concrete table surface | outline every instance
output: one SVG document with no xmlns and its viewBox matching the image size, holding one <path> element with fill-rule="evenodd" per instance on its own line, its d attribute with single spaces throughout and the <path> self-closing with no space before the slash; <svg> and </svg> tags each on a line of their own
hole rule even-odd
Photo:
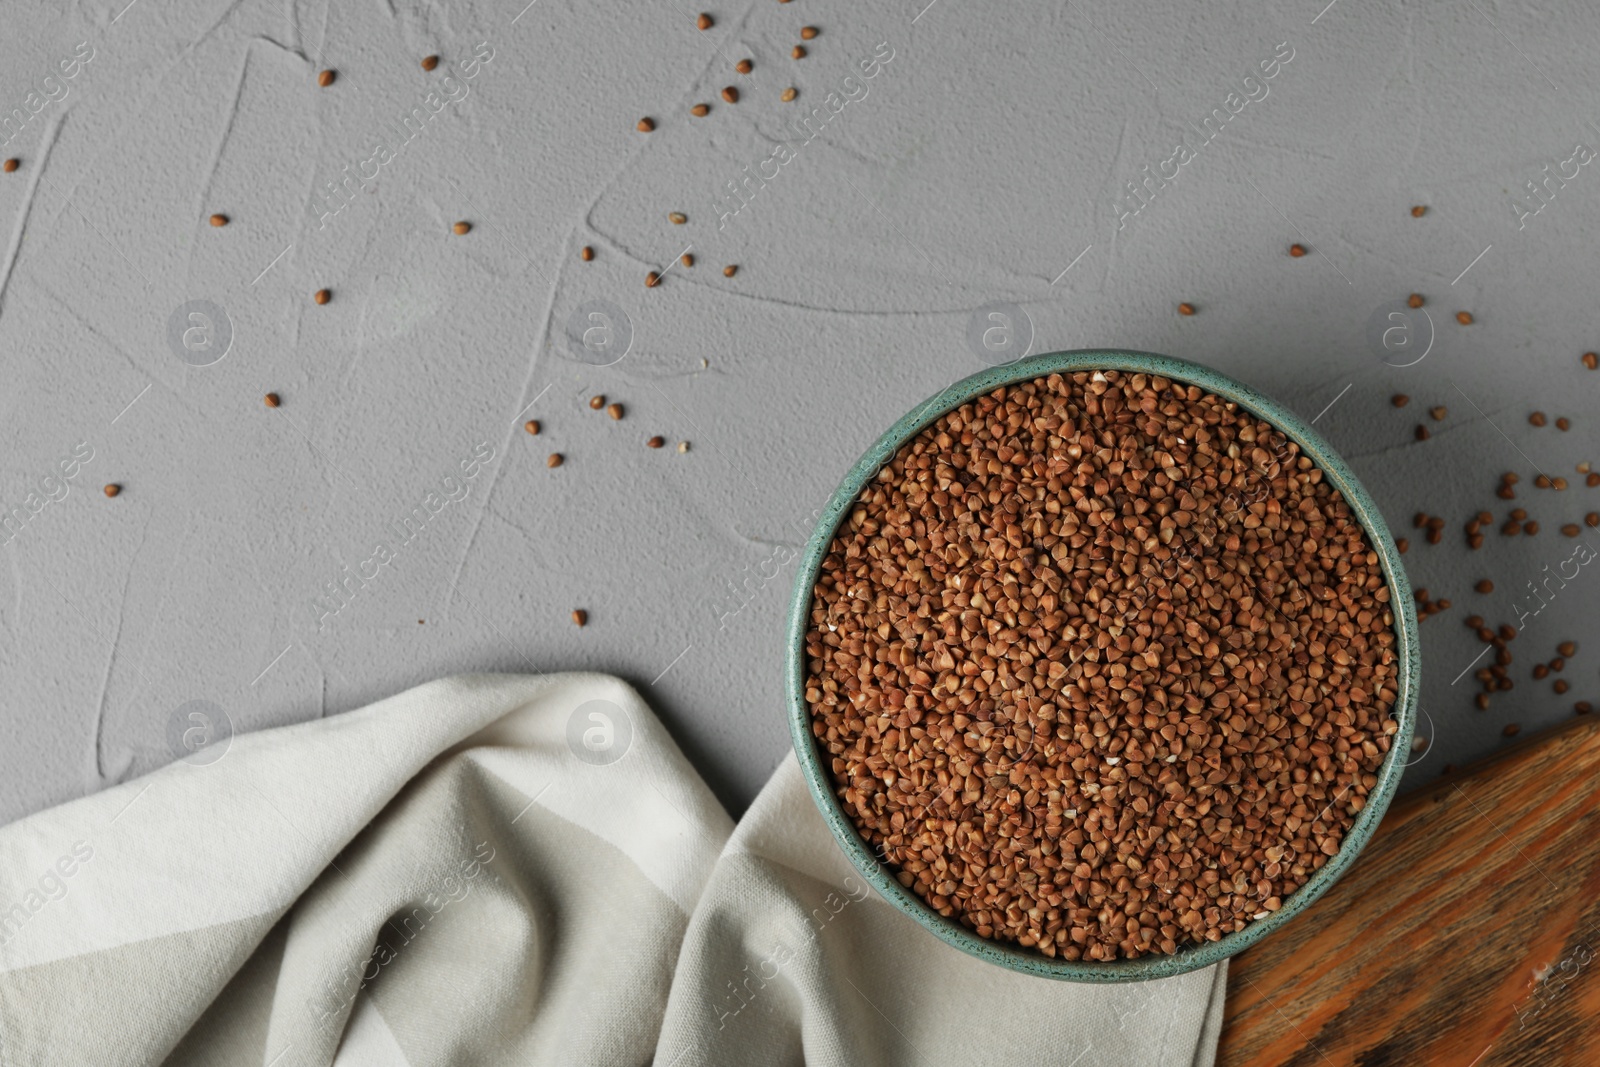
<svg viewBox="0 0 1600 1067">
<path fill-rule="evenodd" d="M 780 689 L 781 620 L 810 518 L 857 456 L 893 420 L 950 381 L 1022 351 L 1130 347 L 1203 361 L 1291 403 L 1344 453 L 1404 537 L 1412 582 L 1453 606 L 1424 622 L 1423 751 L 1407 774 L 1423 779 L 1503 744 L 1502 728 L 1551 725 L 1600 697 L 1600 569 L 1573 561 L 1600 531 L 1558 532 L 1600 506 L 1576 465 L 1600 459 L 1600 376 L 1579 363 L 1600 341 L 1593 291 L 1600 100 L 1590 49 L 1600 18 L 1582 4 L 1045 4 L 752 2 L 712 9 L 707 31 L 680 5 L 509 0 L 449 5 L 90 0 L 59 11 L 12 4 L 0 67 L 0 154 L 20 164 L 0 177 L 0 504 L 7 510 L 0 584 L 0 822 L 131 778 L 172 760 L 191 701 L 221 709 L 239 732 L 333 715 L 437 676 L 470 671 L 607 670 L 637 685 L 732 811 L 742 810 L 787 750 Z M 1471 614 L 1518 627 L 1512 689 L 1476 710 Z M 1475 512 L 1519 506 L 1541 529 L 1469 550 L 1461 526 Z M 1581 645 L 1559 676 L 1530 677 L 1568 639 Z M 1418 510 L 1447 520 L 1437 547 L 1410 526 Z M 620 423 L 587 406 L 595 393 L 626 406 Z M 1504 471 L 1520 475 L 1514 504 L 1493 494 Z M 1414 292 L 1427 315 L 1385 317 Z M 1573 483 L 1565 492 L 1533 488 L 1538 472 Z"/>
</svg>

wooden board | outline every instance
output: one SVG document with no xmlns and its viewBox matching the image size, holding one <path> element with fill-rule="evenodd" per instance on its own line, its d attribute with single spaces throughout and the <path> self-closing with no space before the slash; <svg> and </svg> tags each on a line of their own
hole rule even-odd
<svg viewBox="0 0 1600 1067">
<path fill-rule="evenodd" d="M 1545 1067 L 1600 1064 L 1600 722 L 1582 718 L 1397 799 L 1357 864 L 1323 899 L 1281 931 L 1231 961 L 1218 1067 Z"/>
</svg>

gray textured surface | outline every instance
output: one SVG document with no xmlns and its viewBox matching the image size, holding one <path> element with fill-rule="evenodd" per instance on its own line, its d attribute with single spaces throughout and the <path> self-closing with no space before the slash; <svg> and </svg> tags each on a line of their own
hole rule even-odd
<svg viewBox="0 0 1600 1067">
<path fill-rule="evenodd" d="M 244 731 L 342 712 L 431 677 L 467 670 L 607 669 L 637 684 L 730 807 L 743 808 L 785 749 L 779 646 L 794 550 L 834 483 L 885 426 L 943 385 L 984 365 L 965 340 L 974 308 L 1000 300 L 1026 309 L 1035 352 L 1099 345 L 1151 350 L 1207 362 L 1290 403 L 1342 450 L 1400 531 L 1419 508 L 1450 520 L 1440 547 L 1412 536 L 1411 579 L 1455 606 L 1424 623 L 1423 776 L 1498 746 L 1504 724 L 1547 725 L 1600 698 L 1599 567 L 1586 567 L 1516 638 L 1515 689 L 1479 713 L 1458 674 L 1480 650 L 1460 619 L 1517 620 L 1516 596 L 1574 550 L 1556 527 L 1600 506 L 1600 490 L 1534 491 L 1531 478 L 1600 458 L 1599 381 L 1577 358 L 1600 343 L 1591 294 L 1599 180 L 1585 164 L 1519 229 L 1517 193 L 1600 137 L 1591 48 L 1598 18 L 1579 5 L 1254 4 L 994 7 L 953 0 L 874 6 L 764 0 L 721 10 L 707 33 L 676 5 L 223 3 L 114 2 L 7 10 L 0 116 L 26 119 L 4 147 L 23 167 L 1 177 L 0 502 L 19 506 L 81 441 L 94 457 L 0 549 L 0 821 L 106 786 L 170 761 L 169 719 L 188 700 L 213 701 Z M 326 584 L 369 557 L 386 529 L 453 474 L 464 489 L 330 618 L 311 606 Z M 1373 311 L 1416 290 L 1438 329 L 1427 358 L 1403 370 L 1380 364 L 1363 336 Z M 631 353 L 606 369 L 573 359 L 563 337 L 570 314 L 595 298 L 618 304 L 633 322 Z M 1466 551 L 1460 523 L 1487 506 L 1500 471 L 1515 470 L 1540 534 Z M 213 366 L 188 367 L 167 342 L 173 310 L 202 298 L 227 310 L 233 344 Z M 316 189 L 360 167 L 414 106 L 426 126 L 319 230 Z M 1194 157 L 1119 229 L 1118 196 L 1187 139 Z M 737 215 L 725 190 L 783 139 L 792 152 Z M 1567 638 L 1581 642 L 1564 697 L 1526 672 Z M 855 96 L 809 140 L 789 127 L 833 92 Z M 1196 128 L 1233 93 L 1261 91 L 1204 144 Z M 642 278 L 692 245 L 699 262 L 647 291 Z M 1294 51 L 1271 80 L 1244 82 L 1283 42 Z M 628 405 L 620 425 L 586 408 L 595 391 Z M 1575 418 L 1570 433 L 1526 424 L 1533 407 Z M 1411 438 L 1432 403 L 1451 409 L 1425 444 Z M 802 62 L 787 57 L 803 23 L 823 29 Z M 894 55 L 867 81 L 856 66 L 883 41 Z M 694 442 L 689 454 L 641 447 L 651 433 Z M 481 442 L 494 456 L 464 483 L 459 466 Z M 59 67 L 83 41 L 94 57 L 66 81 Z M 465 63 L 482 41 L 493 54 L 468 80 Z M 417 60 L 434 51 L 448 64 L 426 75 Z"/>
</svg>

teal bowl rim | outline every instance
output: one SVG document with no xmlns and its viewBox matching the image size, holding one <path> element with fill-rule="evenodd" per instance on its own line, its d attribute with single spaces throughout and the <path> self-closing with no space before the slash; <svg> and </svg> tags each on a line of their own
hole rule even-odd
<svg viewBox="0 0 1600 1067">
<path fill-rule="evenodd" d="M 800 768 L 812 797 L 850 863 L 883 898 L 946 943 L 966 953 L 1014 971 L 1051 979 L 1096 983 L 1140 981 L 1173 976 L 1208 967 L 1248 948 L 1308 908 L 1348 869 L 1372 835 L 1394 795 L 1403 772 L 1414 727 L 1420 680 L 1419 634 L 1411 590 L 1395 542 L 1376 504 L 1332 447 L 1288 407 L 1213 369 L 1173 357 L 1127 350 L 1073 350 L 1040 355 L 979 372 L 949 386 L 900 419 L 868 449 L 828 500 L 800 559 L 788 619 L 785 677 L 790 731 Z M 836 800 L 822 754 L 811 733 L 811 715 L 804 698 L 805 640 L 815 580 L 836 530 L 863 488 L 905 443 L 944 414 L 996 388 L 1052 374 L 1098 369 L 1153 374 L 1192 384 L 1235 403 L 1273 425 L 1295 441 L 1345 499 L 1379 555 L 1395 617 L 1398 686 L 1394 712 L 1400 726 L 1378 772 L 1378 782 L 1335 855 L 1273 913 L 1217 940 L 1172 954 L 1106 962 L 1053 960 L 1031 949 L 982 938 L 953 919 L 943 917 L 898 882 L 867 846 Z"/>
</svg>

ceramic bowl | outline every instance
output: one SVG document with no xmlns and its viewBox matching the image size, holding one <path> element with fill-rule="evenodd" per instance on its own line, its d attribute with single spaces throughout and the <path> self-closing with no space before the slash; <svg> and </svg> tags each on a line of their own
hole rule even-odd
<svg viewBox="0 0 1600 1067">
<path fill-rule="evenodd" d="M 844 854 L 879 895 L 943 941 L 971 955 L 1012 970 L 1047 978 L 1096 983 L 1149 980 L 1201 969 L 1235 955 L 1283 926 L 1317 900 L 1353 863 L 1374 832 L 1397 789 L 1410 748 L 1419 689 L 1419 645 L 1413 596 L 1394 541 L 1374 501 L 1339 456 L 1306 422 L 1282 404 L 1208 367 L 1161 355 L 1119 350 L 1083 350 L 1042 355 L 984 371 L 949 386 L 894 424 L 855 464 L 828 502 L 800 560 L 788 621 L 785 685 L 792 741 L 809 789 Z M 836 529 L 866 485 L 903 445 L 944 414 L 999 387 L 1048 375 L 1096 369 L 1142 372 L 1194 384 L 1257 415 L 1295 441 L 1345 499 L 1380 557 L 1395 616 L 1398 691 L 1394 712 L 1400 727 L 1377 774 L 1378 781 L 1335 855 L 1298 890 L 1284 899 L 1280 910 L 1216 941 L 1175 952 L 1117 961 L 1066 961 L 1012 944 L 982 938 L 953 919 L 943 917 L 898 882 L 859 835 L 837 800 L 824 758 L 811 731 L 811 713 L 804 698 L 805 640 L 815 581 Z"/>
</svg>

